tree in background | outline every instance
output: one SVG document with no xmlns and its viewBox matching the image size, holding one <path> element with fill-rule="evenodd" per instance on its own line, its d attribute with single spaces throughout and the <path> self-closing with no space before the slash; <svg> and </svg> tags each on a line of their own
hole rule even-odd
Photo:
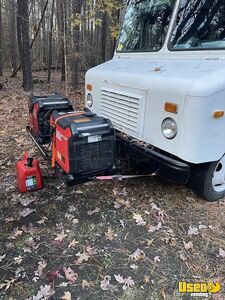
<svg viewBox="0 0 225 300">
<path fill-rule="evenodd" d="M 23 74 L 23 86 L 26 91 L 30 91 L 33 87 L 33 83 L 31 67 L 30 43 L 29 32 L 29 15 L 28 4 L 28 0 L 18 0 L 17 3 L 17 8 L 18 12 L 17 19 L 17 29 L 18 41 L 19 51 L 21 63 Z"/>
<path fill-rule="evenodd" d="M 0 0 L 0 76 L 3 76 L 3 39 L 2 32 L 3 34 L 2 29 L 2 1 Z"/>
<path fill-rule="evenodd" d="M 47 83 L 50 84 L 51 78 L 52 59 L 52 40 L 53 28 L 54 16 L 55 0 L 52 0 L 52 7 L 50 23 L 49 38 L 49 46 L 48 63 L 48 76 Z"/>
<path fill-rule="evenodd" d="M 17 42 L 16 25 L 16 5 L 15 0 L 11 0 L 10 13 L 10 25 L 11 31 L 10 42 L 11 48 L 12 72 L 15 72 L 17 69 Z"/>
<path fill-rule="evenodd" d="M 51 81 L 52 70 L 60 71 L 62 82 L 66 81 L 65 86 L 70 86 L 74 88 L 81 87 L 84 82 L 85 72 L 92 67 L 111 59 L 114 52 L 116 39 L 118 35 L 119 23 L 119 19 L 123 1 L 119 0 L 20 0 L 0 0 L 2 12 L 2 32 L 4 39 L 0 38 L 0 49 L 3 48 L 3 53 L 4 69 L 13 71 L 11 77 L 15 76 L 22 66 L 23 76 L 23 86 L 27 89 L 32 88 L 32 82 L 31 69 L 36 72 L 42 71 L 38 76 L 47 82 Z M 20 72 L 17 77 L 20 78 Z"/>
</svg>

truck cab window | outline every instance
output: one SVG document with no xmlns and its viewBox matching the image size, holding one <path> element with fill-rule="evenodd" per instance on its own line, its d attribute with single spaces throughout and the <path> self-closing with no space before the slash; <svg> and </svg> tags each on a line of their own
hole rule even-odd
<svg viewBox="0 0 225 300">
<path fill-rule="evenodd" d="M 160 50 L 164 43 L 168 30 L 169 25 L 171 18 L 175 0 L 136 0 L 131 0 L 128 4 L 125 12 L 123 24 L 119 40 L 117 50 L 119 52 L 126 52 L 151 51 L 155 51 Z"/>
<path fill-rule="evenodd" d="M 172 35 L 170 44 L 170 48 L 174 50 L 189 50 L 200 49 L 198 50 L 207 49 L 218 49 L 225 48 L 225 0 L 181 0 L 180 6 L 175 25 Z"/>
</svg>

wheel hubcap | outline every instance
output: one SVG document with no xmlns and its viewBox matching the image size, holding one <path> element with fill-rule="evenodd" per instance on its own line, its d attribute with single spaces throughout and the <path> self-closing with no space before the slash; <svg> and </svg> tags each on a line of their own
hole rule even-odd
<svg viewBox="0 0 225 300">
<path fill-rule="evenodd" d="M 216 167 L 213 174 L 212 183 L 213 187 L 216 192 L 224 192 L 225 190 L 225 155 L 219 162 Z"/>
</svg>

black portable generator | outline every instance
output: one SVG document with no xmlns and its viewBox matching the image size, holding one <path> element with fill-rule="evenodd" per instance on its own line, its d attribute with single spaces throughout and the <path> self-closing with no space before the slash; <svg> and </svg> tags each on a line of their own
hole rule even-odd
<svg viewBox="0 0 225 300">
<path fill-rule="evenodd" d="M 49 143 L 51 138 L 50 131 L 50 118 L 53 111 L 56 110 L 59 112 L 68 112 L 73 111 L 73 107 L 70 99 L 62 97 L 58 94 L 52 94 L 54 95 L 42 96 L 36 96 L 32 95 L 29 99 L 29 104 L 28 102 L 29 109 L 30 129 L 33 134 L 40 144 Z"/>
<path fill-rule="evenodd" d="M 113 126 L 110 120 L 100 117 L 99 117 L 92 113 L 87 111 L 70 113 L 64 113 L 55 111 L 52 115 L 51 120 L 52 127 L 54 132 L 52 146 L 52 167 L 56 163 L 60 166 L 69 177 L 68 177 L 71 182 L 76 181 L 85 176 L 88 176 L 96 174 L 104 174 L 108 171 L 111 172 L 115 161 L 115 134 Z"/>
</svg>

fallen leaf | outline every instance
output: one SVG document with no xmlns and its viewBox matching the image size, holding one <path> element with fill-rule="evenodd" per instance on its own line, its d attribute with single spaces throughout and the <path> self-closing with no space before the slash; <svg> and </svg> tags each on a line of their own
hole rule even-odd
<svg viewBox="0 0 225 300">
<path fill-rule="evenodd" d="M 103 277 L 105 278 L 101 281 L 100 282 L 100 286 L 103 291 L 107 291 L 109 290 L 113 293 L 117 291 L 118 291 L 117 287 L 113 285 L 110 283 L 111 277 L 112 276 L 107 275 L 109 276 Z"/>
<path fill-rule="evenodd" d="M 98 254 L 98 250 L 97 249 L 93 247 L 87 246 L 86 248 L 86 252 L 91 256 L 97 255 Z"/>
<path fill-rule="evenodd" d="M 116 209 L 120 209 L 121 207 L 121 206 L 116 200 L 114 203 L 114 208 Z"/>
<path fill-rule="evenodd" d="M 65 217 L 68 221 L 72 221 L 75 217 L 74 215 L 66 213 L 65 216 Z"/>
<path fill-rule="evenodd" d="M 69 207 L 69 212 L 72 213 L 76 211 L 78 209 L 74 206 L 72 205 L 70 206 Z"/>
<path fill-rule="evenodd" d="M 83 290 L 84 288 L 88 288 L 94 285 L 92 284 L 94 283 L 90 282 L 86 281 L 88 280 L 82 280 L 82 285 L 81 283 Z"/>
<path fill-rule="evenodd" d="M 60 298 L 60 299 L 65 300 L 71 300 L 72 298 L 71 297 L 71 293 L 69 292 L 65 292 L 63 296 L 61 297 Z"/>
<path fill-rule="evenodd" d="M 20 202 L 22 206 L 26 207 L 35 201 L 37 199 L 32 198 L 34 199 L 30 198 L 24 198 L 19 200 L 21 201 Z"/>
<path fill-rule="evenodd" d="M 75 218 L 75 219 L 72 220 L 72 224 L 75 225 L 77 225 L 79 222 L 79 220 Z"/>
<path fill-rule="evenodd" d="M 193 242 L 191 241 L 187 243 L 184 241 L 184 243 L 183 241 L 184 245 L 185 250 L 189 251 L 187 250 L 193 250 Z"/>
<path fill-rule="evenodd" d="M 64 282 L 60 283 L 58 287 L 67 287 L 69 284 L 69 282 Z"/>
<path fill-rule="evenodd" d="M 20 256 L 13 258 L 15 262 L 15 264 L 16 264 L 20 265 L 23 259 L 21 256 Z"/>
<path fill-rule="evenodd" d="M 44 224 L 46 220 L 49 220 L 47 219 L 49 218 L 45 217 L 44 218 L 36 222 L 36 223 L 40 225 Z"/>
<path fill-rule="evenodd" d="M 206 229 L 207 229 L 207 226 L 203 225 L 200 225 L 199 228 L 199 230 Z"/>
<path fill-rule="evenodd" d="M 177 242 L 176 238 L 171 238 L 169 241 L 170 246 L 175 247 L 176 247 L 177 243 Z"/>
<path fill-rule="evenodd" d="M 9 280 L 5 280 L 5 282 L 1 284 L 0 285 L 0 289 L 6 288 L 5 289 L 6 292 L 17 280 L 16 278 L 12 278 Z"/>
<path fill-rule="evenodd" d="M 122 199 L 124 198 L 118 197 L 117 196 L 116 201 L 114 205 L 115 208 L 120 208 L 121 206 L 126 208 L 130 208 L 130 202 L 127 200 Z"/>
<path fill-rule="evenodd" d="M 188 234 L 188 236 L 194 235 L 198 235 L 199 233 L 198 228 L 196 227 L 189 227 Z"/>
<path fill-rule="evenodd" d="M 15 275 L 17 279 L 20 278 L 25 278 L 26 277 L 26 273 L 24 268 L 22 267 L 19 268 L 15 271 Z"/>
<path fill-rule="evenodd" d="M 150 277 L 145 275 L 144 278 L 144 283 L 147 284 L 150 282 Z"/>
<path fill-rule="evenodd" d="M 84 191 L 79 190 L 76 190 L 75 193 L 79 195 L 84 193 L 82 192 Z"/>
<path fill-rule="evenodd" d="M 15 221 L 15 219 L 11 217 L 12 218 L 6 218 L 4 219 L 5 223 L 10 223 Z"/>
<path fill-rule="evenodd" d="M 78 274 L 76 273 L 69 267 L 70 268 L 65 269 L 67 268 L 63 268 L 63 270 L 65 274 L 66 279 L 71 282 L 73 283 L 76 282 L 77 278 L 78 280 Z"/>
<path fill-rule="evenodd" d="M 107 232 L 105 234 L 106 238 L 111 241 L 114 239 L 114 233 L 112 229 L 110 227 Z"/>
<path fill-rule="evenodd" d="M 43 260 L 44 261 L 40 261 L 38 264 L 38 268 L 35 272 L 35 275 L 41 277 L 43 274 L 43 272 L 47 265 L 47 263 Z"/>
<path fill-rule="evenodd" d="M 44 286 L 45 287 L 41 286 L 39 291 L 38 291 L 37 295 L 32 297 L 31 299 L 34 300 L 51 299 L 49 298 L 55 294 L 55 292 L 50 285 L 46 285 Z"/>
<path fill-rule="evenodd" d="M 13 231 L 13 232 L 9 238 L 10 239 L 14 239 L 12 240 L 16 239 L 23 234 L 23 231 L 18 229 L 19 228 L 15 228 Z"/>
<path fill-rule="evenodd" d="M 115 278 L 118 283 L 123 284 L 124 284 L 124 280 L 122 276 L 120 275 L 114 275 Z"/>
<path fill-rule="evenodd" d="M 111 288 L 109 288 L 111 277 L 112 276 L 107 275 L 109 276 L 103 277 L 105 278 L 101 281 L 100 282 L 100 286 L 103 291 L 107 291 Z"/>
<path fill-rule="evenodd" d="M 185 262 L 187 259 L 187 257 L 183 254 L 181 252 L 180 257 L 180 259 Z"/>
<path fill-rule="evenodd" d="M 160 291 L 161 294 L 164 300 L 167 300 L 165 288 L 161 288 Z"/>
<path fill-rule="evenodd" d="M 119 220 L 120 224 L 123 229 L 124 230 L 126 226 L 125 221 L 123 220 Z"/>
<path fill-rule="evenodd" d="M 135 260 L 136 261 L 145 259 L 145 255 L 144 251 L 139 249 L 138 247 L 137 249 L 134 253 L 129 256 L 130 261 L 131 260 Z"/>
<path fill-rule="evenodd" d="M 136 222 L 138 226 L 145 226 L 146 224 L 146 222 L 145 222 L 140 214 L 134 213 L 133 216 L 133 218 Z"/>
<path fill-rule="evenodd" d="M 53 240 L 55 241 L 62 242 L 65 238 L 66 236 L 67 238 L 67 234 L 64 233 L 64 230 L 62 230 L 61 233 L 57 234 L 55 235 L 57 235 L 55 239 Z"/>
<path fill-rule="evenodd" d="M 98 208 L 96 208 L 92 211 L 88 211 L 87 214 L 90 216 L 99 212 L 100 212 L 100 208 L 96 207 Z"/>
<path fill-rule="evenodd" d="M 35 212 L 37 211 L 34 209 L 26 208 L 21 211 L 19 211 L 19 214 L 20 216 L 25 218 L 26 217 Z"/>
<path fill-rule="evenodd" d="M 73 241 L 69 243 L 68 248 L 72 248 L 76 247 L 77 244 L 78 246 L 79 242 L 74 239 Z"/>
<path fill-rule="evenodd" d="M 4 255 L 0 256 L 0 263 L 5 259 L 6 255 L 5 253 Z"/>
<path fill-rule="evenodd" d="M 48 273 L 47 273 L 46 277 L 48 278 L 48 282 L 51 283 L 53 283 L 55 279 L 61 277 L 60 272 L 58 271 L 53 271 Z"/>
<path fill-rule="evenodd" d="M 225 258 L 225 252 L 221 247 L 219 250 L 219 257 L 224 258 Z"/>
<path fill-rule="evenodd" d="M 126 290 L 131 287 L 135 285 L 135 283 L 131 277 L 126 278 L 128 279 L 124 279 L 123 291 L 124 290 Z"/>
<path fill-rule="evenodd" d="M 80 252 L 75 255 L 78 256 L 78 259 L 74 261 L 75 265 L 79 265 L 83 263 L 84 261 L 87 262 L 89 260 L 90 256 L 89 254 L 84 251 L 85 252 L 81 253 Z"/>
<path fill-rule="evenodd" d="M 157 263 L 161 262 L 160 261 L 160 257 L 159 256 L 155 256 L 154 258 L 154 262 Z"/>
<path fill-rule="evenodd" d="M 161 229 L 162 227 L 162 222 L 159 222 L 158 225 L 154 226 L 153 225 L 149 225 L 147 226 L 148 228 L 148 232 L 151 233 L 155 232 Z"/>
<path fill-rule="evenodd" d="M 134 270 L 137 270 L 139 267 L 137 265 L 133 264 L 129 266 L 131 267 L 130 268 Z"/>
</svg>

